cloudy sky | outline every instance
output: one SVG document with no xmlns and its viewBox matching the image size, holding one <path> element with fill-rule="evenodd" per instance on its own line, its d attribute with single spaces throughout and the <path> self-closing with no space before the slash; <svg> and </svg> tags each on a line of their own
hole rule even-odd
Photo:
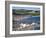
<svg viewBox="0 0 46 38">
<path fill-rule="evenodd" d="M 40 8 L 36 6 L 30 5 L 13 5 L 12 9 L 20 9 L 31 10 L 40 10 Z"/>
</svg>

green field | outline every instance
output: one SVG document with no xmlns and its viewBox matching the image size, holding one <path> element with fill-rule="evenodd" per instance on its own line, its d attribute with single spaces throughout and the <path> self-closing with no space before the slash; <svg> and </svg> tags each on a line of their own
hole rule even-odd
<svg viewBox="0 0 46 38">
<path fill-rule="evenodd" d="M 16 11 L 16 14 L 25 14 L 35 16 L 39 16 L 40 15 L 40 11 L 31 12 L 34 10 L 26 10 L 20 9 L 22 10 L 14 10 L 14 14 Z"/>
</svg>

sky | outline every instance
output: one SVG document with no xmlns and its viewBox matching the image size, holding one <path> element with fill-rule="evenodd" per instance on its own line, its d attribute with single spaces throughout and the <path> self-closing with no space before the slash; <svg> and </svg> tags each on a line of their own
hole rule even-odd
<svg viewBox="0 0 46 38">
<path fill-rule="evenodd" d="M 40 8 L 39 7 L 35 5 L 36 6 L 32 5 L 20 5 L 14 4 L 16 5 L 13 5 L 12 9 L 17 9 L 15 10 L 20 9 L 31 10 L 40 10 Z"/>
<path fill-rule="evenodd" d="M 31 10 L 40 10 L 40 8 L 30 7 L 13 7 L 13 9 L 17 9 L 15 10 L 20 9 Z"/>
</svg>

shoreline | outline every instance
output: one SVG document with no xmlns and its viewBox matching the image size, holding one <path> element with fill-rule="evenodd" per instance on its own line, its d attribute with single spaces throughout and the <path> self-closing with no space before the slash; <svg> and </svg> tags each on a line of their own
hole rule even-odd
<svg viewBox="0 0 46 38">
<path fill-rule="evenodd" d="M 41 17 L 39 16 L 31 16 L 34 17 Z"/>
</svg>

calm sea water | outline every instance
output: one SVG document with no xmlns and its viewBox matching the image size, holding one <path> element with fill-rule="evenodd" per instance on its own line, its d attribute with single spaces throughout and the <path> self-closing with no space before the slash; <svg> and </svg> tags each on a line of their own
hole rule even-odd
<svg viewBox="0 0 46 38">
<path fill-rule="evenodd" d="M 27 24 L 25 23 L 30 24 L 33 22 L 38 23 L 40 22 L 40 16 L 28 16 L 23 19 L 16 22 L 18 23 L 22 23 Z"/>
</svg>

